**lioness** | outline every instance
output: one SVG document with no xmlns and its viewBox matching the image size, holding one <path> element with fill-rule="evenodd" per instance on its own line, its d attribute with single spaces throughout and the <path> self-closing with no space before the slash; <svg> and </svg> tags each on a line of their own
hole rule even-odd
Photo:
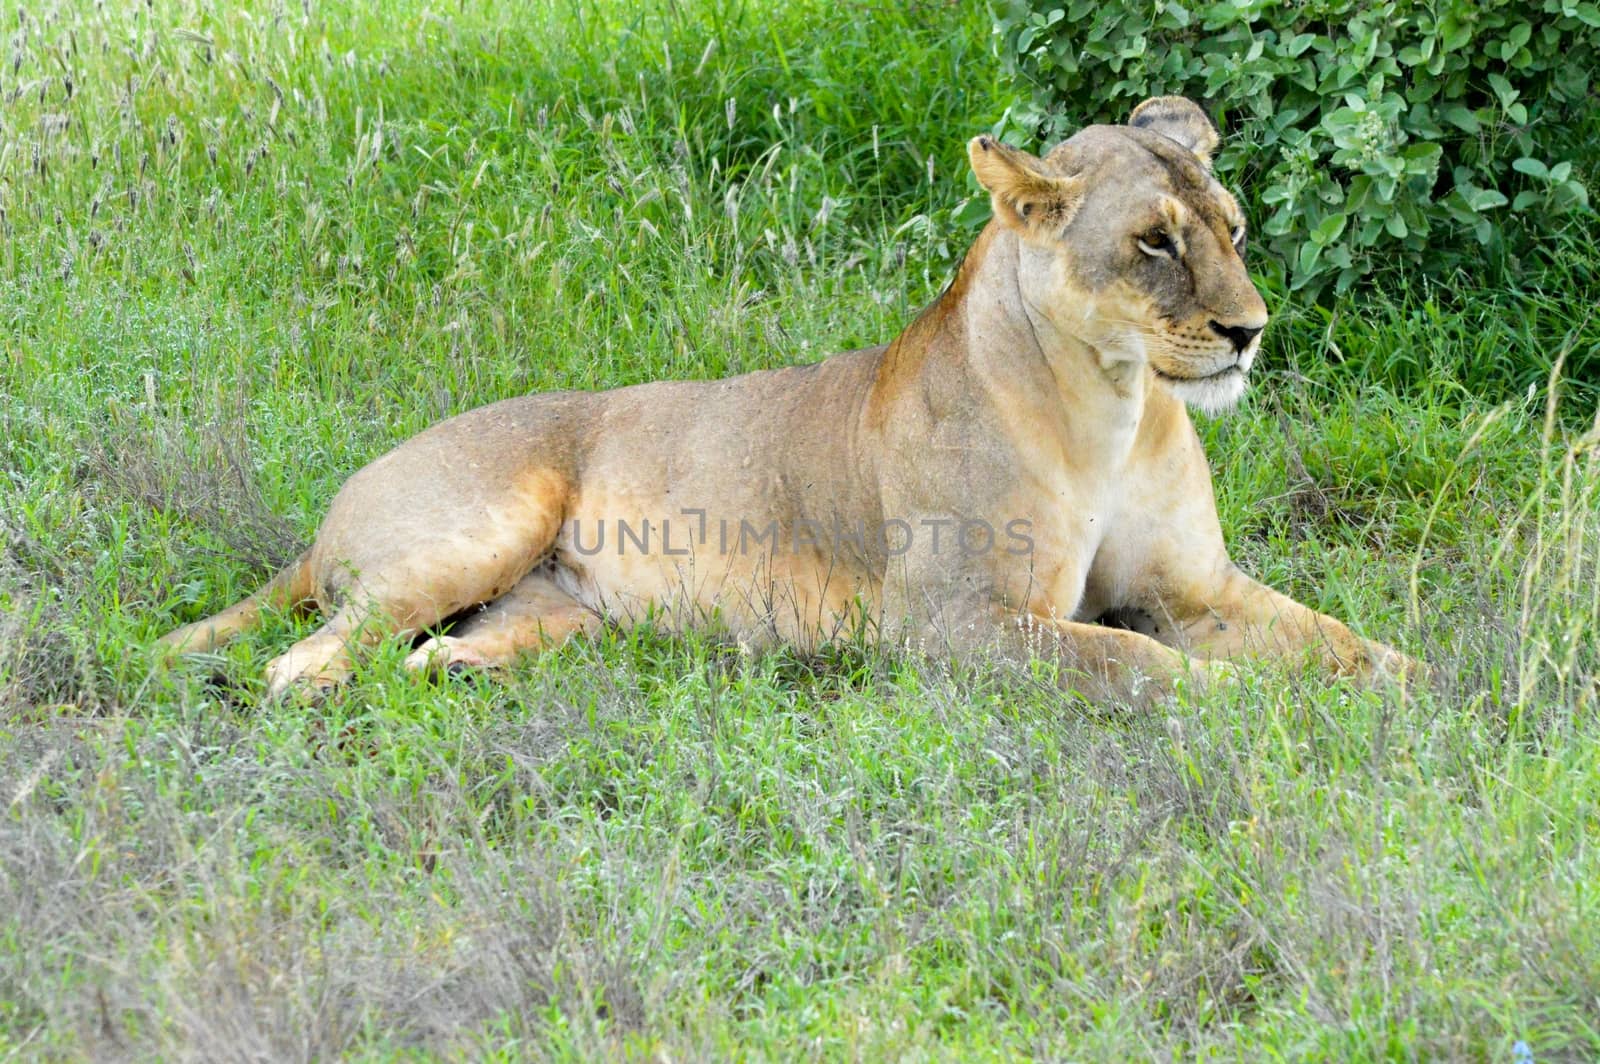
<svg viewBox="0 0 1600 1064">
<path fill-rule="evenodd" d="M 417 634 L 478 606 L 413 650 L 408 667 L 496 666 L 612 621 L 715 619 L 742 640 L 810 645 L 863 622 L 895 642 L 1059 659 L 1064 682 L 1127 694 L 1246 654 L 1311 655 L 1333 672 L 1372 677 L 1405 671 L 1407 658 L 1248 578 L 1228 560 L 1205 458 L 1183 403 L 1218 412 L 1241 397 L 1268 315 L 1241 258 L 1246 231 L 1239 205 L 1209 172 L 1217 135 L 1200 108 L 1182 97 L 1159 97 L 1138 105 L 1126 126 L 1089 126 L 1040 159 L 981 136 L 969 142 L 970 165 L 991 196 L 994 214 L 945 292 L 890 344 L 805 365 L 708 382 L 660 382 L 598 393 L 555 393 L 506 400 L 459 415 L 423 432 L 354 474 L 335 498 L 311 548 L 245 601 L 163 637 L 176 648 L 205 651 L 257 622 L 262 610 L 318 605 L 327 622 L 268 665 L 268 693 L 335 685 L 349 676 L 357 646 Z"/>
</svg>

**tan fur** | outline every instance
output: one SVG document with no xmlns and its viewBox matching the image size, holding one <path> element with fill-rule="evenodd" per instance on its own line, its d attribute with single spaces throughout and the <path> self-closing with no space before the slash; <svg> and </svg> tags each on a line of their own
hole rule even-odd
<svg viewBox="0 0 1600 1064">
<path fill-rule="evenodd" d="M 355 474 L 337 495 L 311 549 L 250 600 L 163 637 L 169 646 L 202 651 L 254 624 L 260 610 L 315 603 L 327 623 L 268 665 L 269 691 L 324 687 L 348 677 L 359 645 L 421 633 L 453 614 L 463 619 L 410 654 L 410 667 L 495 666 L 608 623 L 717 624 L 744 642 L 812 645 L 865 625 L 886 639 L 942 652 L 1054 657 L 1066 683 L 1127 696 L 1248 654 L 1312 657 L 1330 671 L 1368 677 L 1407 672 L 1408 659 L 1245 577 L 1227 559 L 1205 458 L 1182 399 L 1221 409 L 1241 393 L 1267 314 L 1234 244 L 1243 226 L 1238 206 L 1207 169 L 1216 134 L 1189 101 L 1164 97 L 1141 106 L 1131 127 L 1091 126 L 1041 160 L 980 136 L 968 150 L 997 212 L 944 294 L 888 346 L 842 354 L 821 363 L 708 382 L 664 382 L 593 394 L 543 394 L 494 403 L 432 427 Z"/>
</svg>

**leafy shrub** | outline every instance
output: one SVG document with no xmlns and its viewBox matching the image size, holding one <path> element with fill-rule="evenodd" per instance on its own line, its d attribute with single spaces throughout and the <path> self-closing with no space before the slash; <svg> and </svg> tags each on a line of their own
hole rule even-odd
<svg viewBox="0 0 1600 1064">
<path fill-rule="evenodd" d="M 1119 122 L 1146 96 L 1178 92 L 1205 102 L 1226 136 L 1217 164 L 1255 200 L 1257 244 L 1272 252 L 1293 288 L 1344 290 L 1379 267 L 1402 261 L 1452 268 L 1468 256 L 1515 254 L 1589 205 L 1582 166 L 1593 166 L 1593 151 L 1578 154 L 1586 135 L 1573 122 L 1595 127 L 1591 86 L 1600 56 L 1600 6 L 1593 0 L 1228 0 L 1187 4 L 1172 0 L 996 0 L 996 31 L 1003 57 L 1034 89 L 1015 114 L 1027 130 L 1051 142 L 1092 121 Z"/>
</svg>

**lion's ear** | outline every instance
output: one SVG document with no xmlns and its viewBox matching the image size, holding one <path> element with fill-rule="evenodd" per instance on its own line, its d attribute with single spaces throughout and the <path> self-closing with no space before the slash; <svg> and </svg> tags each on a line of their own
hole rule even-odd
<svg viewBox="0 0 1600 1064">
<path fill-rule="evenodd" d="M 1080 178 L 1056 176 L 1045 171 L 1042 162 L 1030 154 L 1013 149 L 984 134 L 969 141 L 969 159 L 980 184 L 990 192 L 995 215 L 1005 224 L 1026 234 L 1046 238 L 1056 235 L 1070 222 L 1084 199 L 1084 183 Z"/>
<path fill-rule="evenodd" d="M 1213 153 L 1220 142 L 1216 129 L 1200 107 L 1187 98 L 1179 96 L 1163 96 L 1148 99 L 1137 106 L 1130 116 L 1129 125 L 1136 128 L 1145 128 L 1165 136 L 1190 150 L 1209 171 Z"/>
</svg>

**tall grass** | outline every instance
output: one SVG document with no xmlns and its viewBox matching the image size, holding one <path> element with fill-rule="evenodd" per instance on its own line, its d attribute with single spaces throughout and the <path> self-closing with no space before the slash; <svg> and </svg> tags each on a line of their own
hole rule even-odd
<svg viewBox="0 0 1600 1064">
<path fill-rule="evenodd" d="M 1600 549 L 1600 406 L 1588 430 L 1579 435 L 1559 431 L 1558 408 L 1560 359 L 1551 380 L 1539 442 L 1540 483 L 1505 529 L 1495 561 L 1513 552 L 1521 555 L 1517 623 L 1519 709 L 1538 709 L 1541 705 L 1570 706 L 1577 716 L 1592 714 L 1600 687 Z"/>
<path fill-rule="evenodd" d="M 388 646 L 323 707 L 262 705 L 261 668 L 305 623 L 293 617 L 178 671 L 154 670 L 148 647 L 160 630 L 238 597 L 307 537 L 341 479 L 393 442 L 451 412 L 527 390 L 721 374 L 800 361 L 889 337 L 946 280 L 984 208 L 963 168 L 962 144 L 1005 112 L 981 7 L 960 4 L 678 3 L 200 5 L 52 3 L 22 9 L 0 49 L 0 315 L 0 1054 L 78 1058 L 387 1057 L 1508 1059 L 1520 1039 L 1543 1061 L 1600 1055 L 1596 748 L 1597 498 L 1593 241 L 1573 237 L 1526 290 L 1395 288 L 1321 310 L 1274 299 L 1266 366 L 1244 411 L 1202 424 L 1229 543 L 1254 574 L 1430 661 L 1434 683 L 1402 700 L 1265 670 L 1205 705 L 1177 699 L 1151 713 L 1071 706 L 1019 679 L 844 646 L 812 659 L 639 630 L 573 646 L 496 678 L 418 684 Z"/>
</svg>

